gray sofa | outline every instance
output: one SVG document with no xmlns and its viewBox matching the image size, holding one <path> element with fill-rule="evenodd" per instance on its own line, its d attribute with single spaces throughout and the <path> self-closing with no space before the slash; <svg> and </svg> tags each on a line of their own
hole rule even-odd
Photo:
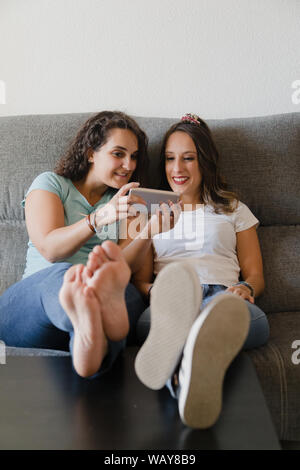
<svg viewBox="0 0 300 470">
<path fill-rule="evenodd" d="M 248 352 L 256 368 L 279 438 L 288 441 L 300 441 L 300 366 L 292 362 L 292 343 L 300 338 L 300 113 L 262 117 L 239 119 L 215 120 L 208 121 L 214 135 L 221 157 L 221 168 L 227 180 L 240 194 L 241 200 L 247 204 L 261 222 L 258 231 L 263 256 L 266 284 L 265 293 L 257 300 L 257 304 L 268 314 L 271 330 L 270 342 L 264 347 Z M 26 190 L 35 176 L 43 171 L 53 169 L 54 163 L 66 147 L 81 124 L 88 118 L 90 114 L 55 115 L 0 117 L 0 221 L 1 227 L 0 272 L 0 294 L 10 285 L 20 279 L 24 268 L 25 256 L 28 239 L 24 219 L 24 212 L 20 204 Z M 141 118 L 136 119 L 149 136 L 150 146 L 150 174 L 152 187 L 158 187 L 157 160 L 162 135 L 175 119 Z M 7 354 L 67 354 L 60 352 L 8 348 Z"/>
</svg>

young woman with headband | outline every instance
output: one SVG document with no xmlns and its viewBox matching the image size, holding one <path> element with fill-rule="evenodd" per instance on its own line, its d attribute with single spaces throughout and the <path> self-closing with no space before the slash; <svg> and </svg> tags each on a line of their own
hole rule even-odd
<svg viewBox="0 0 300 470">
<path fill-rule="evenodd" d="M 173 396 L 178 398 L 179 412 L 183 422 L 189 426 L 197 428 L 205 428 L 214 424 L 221 411 L 223 379 L 228 366 L 242 348 L 247 349 L 258 347 L 268 341 L 269 327 L 266 315 L 253 301 L 264 291 L 264 281 L 262 259 L 257 233 L 258 220 L 234 192 L 230 191 L 220 174 L 218 164 L 219 156 L 210 131 L 206 123 L 196 115 L 187 114 L 167 131 L 162 146 L 160 164 L 162 179 L 161 188 L 179 192 L 182 205 L 182 212 L 176 225 L 169 231 L 153 236 L 153 245 L 142 268 L 134 274 L 135 284 L 146 298 L 150 296 L 150 306 L 141 317 L 138 323 L 138 333 L 143 344 L 136 358 L 135 366 L 138 377 L 144 384 L 152 389 L 158 389 L 167 384 Z"/>
</svg>

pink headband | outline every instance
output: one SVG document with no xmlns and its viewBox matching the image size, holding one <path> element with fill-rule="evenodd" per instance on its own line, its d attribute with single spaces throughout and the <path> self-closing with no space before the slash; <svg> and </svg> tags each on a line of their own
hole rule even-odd
<svg viewBox="0 0 300 470">
<path fill-rule="evenodd" d="M 201 126 L 200 118 L 196 114 L 186 113 L 181 119 L 181 121 L 186 122 L 192 123 L 195 124 L 199 126 Z"/>
</svg>

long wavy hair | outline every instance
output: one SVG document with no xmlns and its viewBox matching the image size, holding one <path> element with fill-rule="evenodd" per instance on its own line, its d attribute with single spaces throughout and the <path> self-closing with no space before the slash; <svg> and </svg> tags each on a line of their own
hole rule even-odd
<svg viewBox="0 0 300 470">
<path fill-rule="evenodd" d="M 133 119 L 124 113 L 117 111 L 103 111 L 88 119 L 78 132 L 70 146 L 57 163 L 54 170 L 56 174 L 70 179 L 73 181 L 78 181 L 85 177 L 90 168 L 91 164 L 88 160 L 88 150 L 91 149 L 97 151 L 106 143 L 111 130 L 117 128 L 130 130 L 136 135 L 138 142 L 138 151 L 137 166 L 130 180 L 140 182 L 142 186 L 147 186 L 148 154 L 147 155 L 148 139 L 145 133 Z"/>
<path fill-rule="evenodd" d="M 199 189 L 199 195 L 202 203 L 213 206 L 215 213 L 232 213 L 236 208 L 239 200 L 239 196 L 236 192 L 229 190 L 228 186 L 224 179 L 220 174 L 218 166 L 219 155 L 217 149 L 213 140 L 211 132 L 207 125 L 202 119 L 197 117 L 198 124 L 193 122 L 183 121 L 176 123 L 167 131 L 164 137 L 161 149 L 159 166 L 160 168 L 161 182 L 160 189 L 171 190 L 167 178 L 165 168 L 165 151 L 167 142 L 170 136 L 176 131 L 184 132 L 191 137 L 196 147 L 200 172 L 202 177 Z"/>
</svg>

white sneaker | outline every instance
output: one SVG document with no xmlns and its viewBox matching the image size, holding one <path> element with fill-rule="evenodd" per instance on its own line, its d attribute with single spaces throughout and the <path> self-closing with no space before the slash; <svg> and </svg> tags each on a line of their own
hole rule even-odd
<svg viewBox="0 0 300 470">
<path fill-rule="evenodd" d="M 208 428 L 216 422 L 220 414 L 222 405 L 222 390 L 225 373 L 230 364 L 241 349 L 247 337 L 250 321 L 250 315 L 245 301 L 234 294 L 227 293 L 216 296 L 204 309 L 194 323 L 187 339 L 179 372 L 179 395 L 178 406 L 181 419 L 188 426 L 194 428 Z"/>
<path fill-rule="evenodd" d="M 135 370 L 138 377 L 143 384 L 154 390 L 163 388 L 177 366 L 189 332 L 196 318 L 199 314 L 202 301 L 202 288 L 196 271 L 187 263 L 183 262 L 174 262 L 164 268 L 157 276 L 151 292 L 151 323 L 149 335 L 139 351 L 135 361 Z"/>
</svg>

